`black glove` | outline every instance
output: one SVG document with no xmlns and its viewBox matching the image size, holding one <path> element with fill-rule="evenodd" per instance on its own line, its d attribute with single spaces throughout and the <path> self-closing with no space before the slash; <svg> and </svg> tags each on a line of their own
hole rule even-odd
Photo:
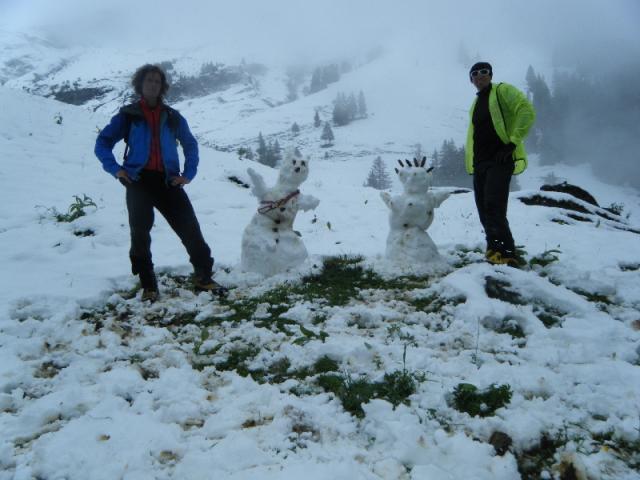
<svg viewBox="0 0 640 480">
<path fill-rule="evenodd" d="M 516 149 L 516 145 L 512 143 L 508 143 L 503 147 L 499 150 L 496 156 L 497 163 L 506 163 L 514 161 L 513 157 L 513 153 Z"/>
</svg>

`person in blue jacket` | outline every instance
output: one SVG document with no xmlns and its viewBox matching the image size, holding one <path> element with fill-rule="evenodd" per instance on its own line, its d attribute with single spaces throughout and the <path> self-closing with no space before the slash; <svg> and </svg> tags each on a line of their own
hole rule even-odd
<svg viewBox="0 0 640 480">
<path fill-rule="evenodd" d="M 204 239 L 192 205 L 183 187 L 191 182 L 196 175 L 199 159 L 197 142 L 191 132 L 185 119 L 181 114 L 164 103 L 163 98 L 169 87 L 165 72 L 159 66 L 147 64 L 136 70 L 131 82 L 136 93 L 140 96 L 139 100 L 120 109 L 98 136 L 95 147 L 95 153 L 105 170 L 119 180 L 125 188 L 131 238 L 130 257 L 133 275 L 138 275 L 143 291 L 141 299 L 155 301 L 158 297 L 158 287 L 152 261 L 150 234 L 154 219 L 154 207 L 162 214 L 185 246 L 194 270 L 194 285 L 197 289 L 223 293 L 224 289 L 212 279 L 212 270 L 214 261 L 209 247 Z M 123 164 L 119 165 L 114 157 L 113 148 L 121 140 L 125 140 L 126 146 Z M 177 141 L 181 144 L 184 155 L 184 168 L 181 173 L 177 145 Z"/>
</svg>

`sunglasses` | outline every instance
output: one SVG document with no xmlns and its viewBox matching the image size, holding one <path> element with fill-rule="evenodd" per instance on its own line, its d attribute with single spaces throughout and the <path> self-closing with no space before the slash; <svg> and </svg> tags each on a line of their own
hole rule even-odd
<svg viewBox="0 0 640 480">
<path fill-rule="evenodd" d="M 484 68 L 483 69 L 471 71 L 470 74 L 471 77 L 475 77 L 479 75 L 488 75 L 492 72 L 488 69 Z"/>
</svg>

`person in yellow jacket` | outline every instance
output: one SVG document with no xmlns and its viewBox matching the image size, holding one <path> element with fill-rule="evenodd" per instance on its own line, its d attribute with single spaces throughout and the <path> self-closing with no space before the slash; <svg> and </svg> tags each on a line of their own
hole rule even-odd
<svg viewBox="0 0 640 480">
<path fill-rule="evenodd" d="M 486 258 L 491 263 L 518 266 L 519 261 L 516 255 L 515 245 L 507 218 L 507 208 L 511 175 L 521 173 L 527 168 L 527 162 L 524 141 L 535 120 L 535 110 L 525 95 L 515 87 L 506 83 L 492 84 L 492 66 L 486 62 L 478 62 L 472 66 L 469 72 L 470 80 L 477 89 L 477 97 L 470 108 L 470 119 L 465 152 L 465 164 L 467 172 L 473 175 L 473 180 L 475 200 L 481 222 L 485 231 L 487 245 Z"/>
</svg>

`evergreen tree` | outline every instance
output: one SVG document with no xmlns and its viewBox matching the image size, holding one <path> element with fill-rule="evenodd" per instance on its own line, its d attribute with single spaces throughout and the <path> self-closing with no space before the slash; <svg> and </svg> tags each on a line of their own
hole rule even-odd
<svg viewBox="0 0 640 480">
<path fill-rule="evenodd" d="M 265 155 L 263 164 L 270 167 L 275 167 L 274 148 L 273 142 L 269 141 L 266 148 L 266 155 Z"/>
<path fill-rule="evenodd" d="M 419 159 L 420 161 L 424 155 L 425 157 L 421 143 L 417 143 L 414 145 L 413 158 Z"/>
<path fill-rule="evenodd" d="M 258 148 L 256 149 L 257 157 L 258 155 L 257 160 L 259 163 L 266 164 L 267 160 L 267 146 L 261 132 L 259 133 L 258 142 Z"/>
<path fill-rule="evenodd" d="M 358 104 L 355 96 L 353 92 L 348 97 L 346 106 L 347 110 L 347 117 L 350 122 L 358 117 Z"/>
<path fill-rule="evenodd" d="M 557 163 L 564 156 L 562 150 L 561 129 L 559 123 L 559 109 L 561 100 L 552 96 L 551 91 L 543 77 L 535 72 L 532 66 L 529 66 L 526 73 L 527 93 L 536 111 L 536 121 L 529 134 L 526 141 L 526 146 L 530 152 L 540 154 L 541 164 L 545 165 Z"/>
<path fill-rule="evenodd" d="M 281 163 L 282 159 L 282 153 L 281 148 L 277 139 L 276 139 L 273 146 L 272 151 L 272 159 L 273 165 L 271 166 L 277 166 Z"/>
<path fill-rule="evenodd" d="M 321 121 L 318 110 L 315 111 L 314 120 L 314 127 L 318 128 L 319 127 L 321 126 Z"/>
<path fill-rule="evenodd" d="M 340 72 L 338 64 L 331 64 L 324 67 L 323 72 L 323 79 L 325 83 L 325 88 L 328 84 L 338 82 L 340 78 Z"/>
<path fill-rule="evenodd" d="M 343 93 L 338 93 L 334 102 L 334 108 L 332 114 L 333 121 L 335 125 L 340 126 L 347 125 L 350 121 L 350 116 L 348 102 L 346 95 Z"/>
<path fill-rule="evenodd" d="M 297 135 L 300 133 L 300 129 L 299 125 L 295 122 L 294 122 L 291 128 L 293 135 Z"/>
<path fill-rule="evenodd" d="M 537 77 L 533 68 L 531 65 L 529 65 L 526 73 L 525 78 L 527 85 L 527 93 L 529 94 L 529 98 L 531 95 L 536 86 Z"/>
<path fill-rule="evenodd" d="M 358 97 L 358 106 L 357 111 L 359 119 L 360 118 L 366 118 L 367 116 L 367 108 L 365 99 L 364 95 L 362 91 L 360 91 Z"/>
<path fill-rule="evenodd" d="M 323 70 L 317 66 L 312 73 L 311 81 L 309 89 L 310 94 L 317 92 L 325 88 L 326 86 L 323 75 Z"/>
<path fill-rule="evenodd" d="M 385 165 L 380 156 L 377 156 L 373 163 L 367 179 L 364 185 L 370 187 L 380 190 L 387 189 L 391 187 L 391 180 L 387 172 Z"/>
<path fill-rule="evenodd" d="M 324 89 L 328 84 L 336 82 L 340 79 L 340 72 L 338 64 L 332 64 L 321 67 L 316 67 L 312 73 L 311 81 L 309 89 L 309 94 L 314 93 Z"/>
<path fill-rule="evenodd" d="M 251 160 L 253 160 L 254 156 L 253 152 L 250 147 L 242 147 L 238 148 L 236 153 L 237 153 L 239 159 L 241 160 L 244 158 Z"/>
<path fill-rule="evenodd" d="M 320 146 L 324 147 L 322 148 L 330 146 L 333 144 L 334 136 L 330 125 L 327 121 L 325 123 L 322 134 L 320 138 L 326 142 Z"/>
<path fill-rule="evenodd" d="M 441 149 L 435 156 L 437 160 L 434 159 L 433 184 L 436 186 L 455 186 L 459 187 L 472 188 L 472 177 L 466 173 L 464 161 L 465 154 L 464 147 L 456 147 L 453 139 L 443 141 Z"/>
</svg>

